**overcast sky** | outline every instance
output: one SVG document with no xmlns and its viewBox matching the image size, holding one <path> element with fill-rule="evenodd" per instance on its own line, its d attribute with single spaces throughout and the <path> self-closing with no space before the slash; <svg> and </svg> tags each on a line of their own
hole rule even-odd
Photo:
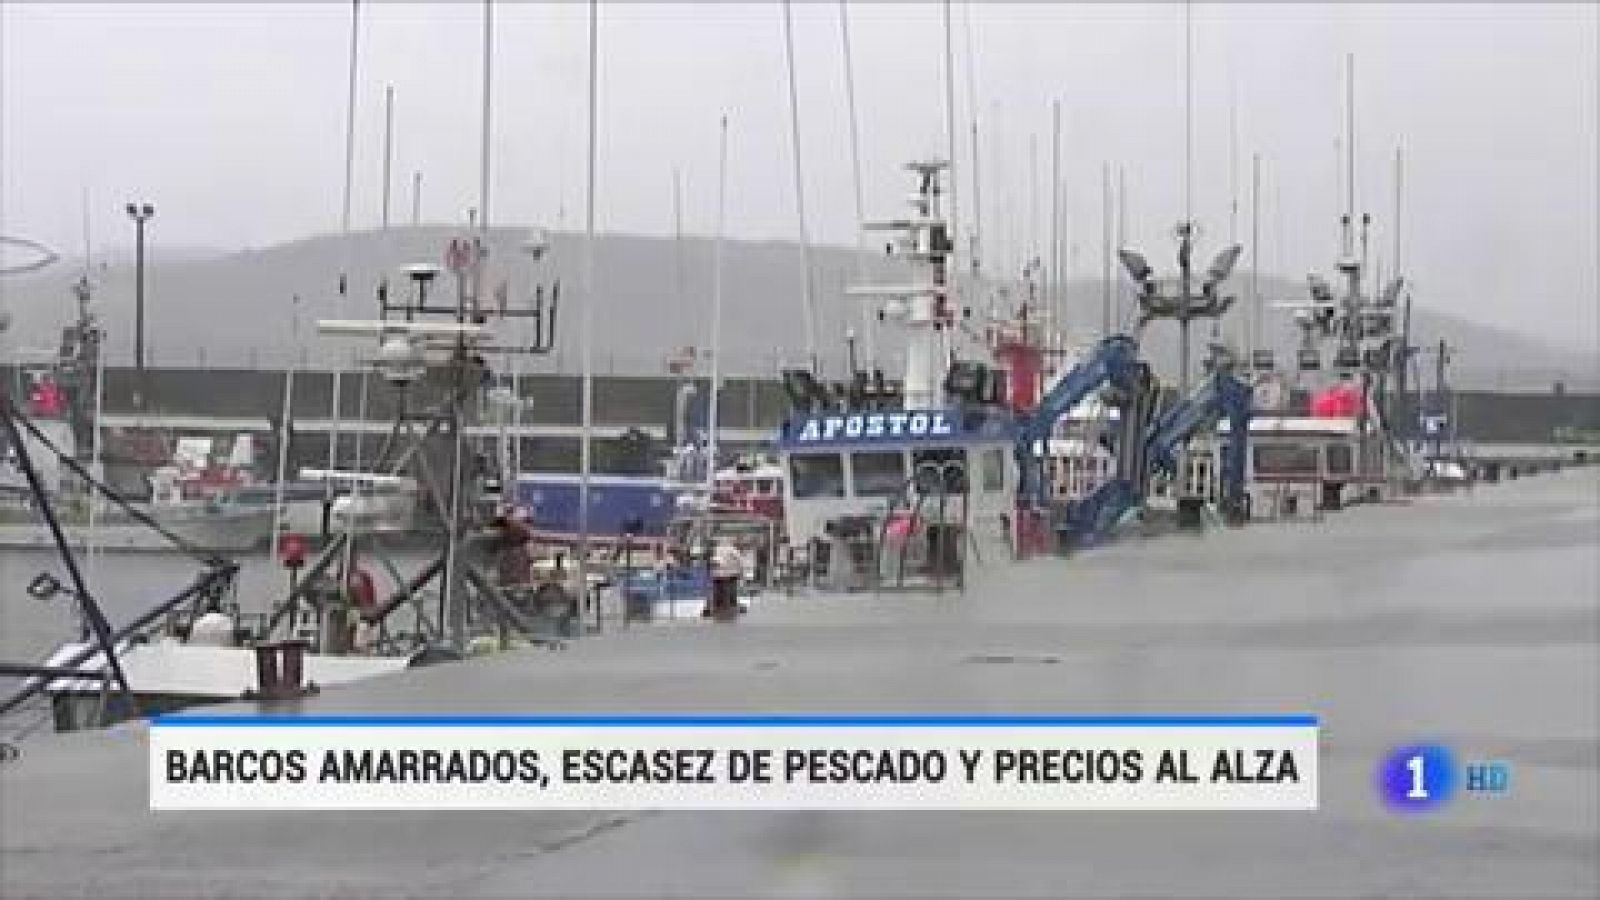
<svg viewBox="0 0 1600 900">
<path fill-rule="evenodd" d="M 1231 232 L 1230 110 L 1237 110 L 1237 236 L 1250 243 L 1252 153 L 1262 154 L 1262 268 L 1294 276 L 1331 269 L 1337 238 L 1345 54 L 1356 55 L 1358 210 L 1374 214 L 1373 255 L 1392 267 L 1395 146 L 1405 144 L 1403 256 L 1421 302 L 1585 347 L 1600 345 L 1596 274 L 1600 16 L 1595 4 L 1242 4 L 1193 6 L 1194 204 L 1209 255 Z M 0 8 L 0 232 L 79 253 L 85 190 L 96 253 L 130 245 L 127 199 L 153 202 L 152 246 L 237 249 L 339 229 L 343 180 L 350 3 L 113 4 L 7 1 Z M 1085 276 L 1101 268 L 1101 166 L 1125 170 L 1127 239 L 1170 266 L 1170 228 L 1184 207 L 1184 6 L 953 2 L 961 216 L 969 225 L 973 207 L 969 125 L 977 112 L 986 259 L 1011 271 L 1035 244 L 1046 257 L 1050 223 L 1051 100 L 1060 99 L 1069 265 Z M 705 235 L 714 229 L 718 116 L 730 116 L 729 233 L 743 237 L 790 238 L 797 234 L 781 4 L 612 3 L 600 7 L 600 144 L 597 221 L 602 230 L 670 235 L 674 227 L 672 170 L 682 169 L 684 229 Z M 375 228 L 380 216 L 384 85 L 396 89 L 393 219 L 410 221 L 412 171 L 423 171 L 423 219 L 460 221 L 478 201 L 482 6 L 477 4 L 361 3 L 354 225 Z M 500 1 L 495 7 L 491 220 L 583 227 L 588 5 Z M 900 163 L 945 151 L 942 4 L 849 4 L 867 217 L 896 215 L 909 188 Z M 856 232 L 839 3 L 815 0 L 793 4 L 806 211 L 812 239 L 850 244 Z"/>
</svg>

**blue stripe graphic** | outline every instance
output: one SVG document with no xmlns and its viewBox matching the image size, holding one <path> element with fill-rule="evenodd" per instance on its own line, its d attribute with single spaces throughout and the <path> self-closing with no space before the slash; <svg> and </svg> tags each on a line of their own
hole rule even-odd
<svg viewBox="0 0 1600 900">
<path fill-rule="evenodd" d="M 150 718 L 151 726 L 200 728 L 229 727 L 408 727 L 420 728 L 487 727 L 893 727 L 921 728 L 954 727 L 996 728 L 1013 727 L 1134 727 L 1138 728 L 1187 727 L 1319 727 L 1319 718 L 1314 715 L 1085 715 L 871 715 L 677 714 L 421 715 L 357 715 L 328 714 L 295 716 L 244 715 L 163 715 Z"/>
</svg>

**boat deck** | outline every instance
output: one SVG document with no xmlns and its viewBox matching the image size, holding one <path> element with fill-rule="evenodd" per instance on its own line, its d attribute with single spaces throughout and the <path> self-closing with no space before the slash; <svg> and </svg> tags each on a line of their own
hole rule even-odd
<svg viewBox="0 0 1600 900">
<path fill-rule="evenodd" d="M 1313 813 L 342 813 L 152 813 L 147 810 L 145 726 L 28 739 L 18 760 L 0 765 L 0 896 L 198 897 L 856 896 L 1591 897 L 1600 887 L 1600 518 L 1600 470 L 1589 468 L 1331 515 L 1320 524 L 1282 524 L 1106 546 L 1074 559 L 989 567 L 964 594 L 764 597 L 736 627 L 689 622 L 632 628 L 556 651 L 524 651 L 331 689 L 306 704 L 307 711 L 433 712 L 644 711 L 1210 713 L 1312 712 L 1323 717 L 1321 810 Z M 1399 817 L 1384 811 L 1373 788 L 1373 767 L 1391 746 L 1419 740 L 1449 741 L 1464 755 L 1512 762 L 1512 792 L 1501 799 L 1465 799 L 1430 815 Z"/>
</svg>

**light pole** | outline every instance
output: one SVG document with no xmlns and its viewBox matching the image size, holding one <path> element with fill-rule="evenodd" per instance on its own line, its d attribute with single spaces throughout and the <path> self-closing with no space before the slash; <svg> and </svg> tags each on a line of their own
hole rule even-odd
<svg viewBox="0 0 1600 900">
<path fill-rule="evenodd" d="M 1140 330 L 1153 318 L 1175 318 L 1180 326 L 1179 339 L 1180 370 L 1178 387 L 1180 402 L 1190 394 L 1190 321 L 1199 318 L 1220 318 L 1232 304 L 1236 298 L 1220 294 L 1220 285 L 1229 277 L 1243 247 L 1236 243 L 1230 244 L 1220 252 L 1205 272 L 1197 293 L 1192 261 L 1194 222 L 1186 220 L 1177 224 L 1179 276 L 1174 283 L 1158 284 L 1153 269 L 1142 255 L 1125 247 L 1117 253 L 1130 278 L 1141 288 L 1138 298 L 1141 313 L 1138 323 Z M 1186 445 L 1178 455 L 1179 500 L 1189 496 L 1189 457 Z"/>
<path fill-rule="evenodd" d="M 144 339 L 145 315 L 144 308 L 145 224 L 155 213 L 154 207 L 148 203 L 127 203 L 126 212 L 134 221 L 136 229 L 135 318 L 135 366 L 138 374 L 139 390 L 143 391 L 145 364 Z"/>
</svg>

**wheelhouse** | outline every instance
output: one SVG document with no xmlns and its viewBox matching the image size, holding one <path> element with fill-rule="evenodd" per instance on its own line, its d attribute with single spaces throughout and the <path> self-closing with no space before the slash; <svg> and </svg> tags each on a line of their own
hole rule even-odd
<svg viewBox="0 0 1600 900">
<path fill-rule="evenodd" d="M 1009 417 L 968 415 L 952 410 L 904 410 L 801 416 L 783 423 L 777 444 L 783 476 L 785 526 L 791 542 L 801 543 L 822 537 L 829 523 L 842 518 L 885 515 L 894 510 L 919 509 L 922 517 L 942 523 L 965 522 L 971 532 L 1005 537 L 1018 481 L 1013 451 L 1013 424 Z"/>
</svg>

